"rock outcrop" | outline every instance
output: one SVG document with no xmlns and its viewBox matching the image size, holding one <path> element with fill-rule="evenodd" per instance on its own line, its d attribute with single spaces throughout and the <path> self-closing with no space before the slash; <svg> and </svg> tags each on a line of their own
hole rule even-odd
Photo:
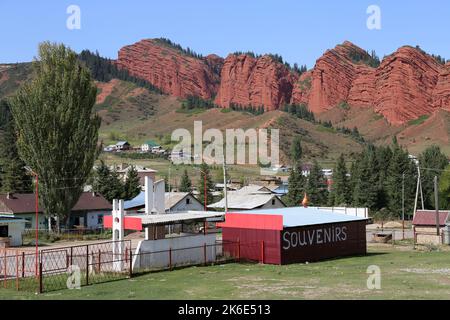
<svg viewBox="0 0 450 320">
<path fill-rule="evenodd" d="M 246 54 L 231 54 L 225 59 L 213 54 L 201 57 L 163 40 L 155 39 L 142 41 L 120 49 L 117 65 L 127 70 L 133 75 L 148 81 L 168 94 L 183 98 L 192 95 L 207 99 L 214 99 L 215 103 L 222 107 L 228 107 L 233 104 L 245 106 L 263 107 L 268 111 L 277 109 L 288 103 L 306 103 L 312 111 L 319 114 L 340 105 L 364 108 L 371 108 L 386 118 L 390 124 L 400 125 L 424 115 L 429 115 L 440 109 L 450 110 L 450 64 L 442 65 L 435 59 L 418 48 L 403 46 L 380 63 L 364 50 L 347 41 L 327 51 L 317 61 L 314 68 L 300 75 L 270 55 L 256 57 Z"/>
<path fill-rule="evenodd" d="M 236 104 L 244 106 L 264 106 L 265 110 L 273 110 L 277 109 L 281 106 L 290 102 L 294 84 L 298 77 L 283 64 L 277 61 L 268 55 L 256 58 L 245 54 L 237 55 L 231 54 L 225 59 L 221 74 L 221 79 L 220 86 L 215 101 L 216 104 L 223 107 L 228 107 L 232 104 Z"/>
<path fill-rule="evenodd" d="M 384 59 L 378 67 L 369 64 L 371 58 L 368 53 L 349 42 L 346 42 L 327 52 L 317 61 L 309 76 L 310 87 L 295 85 L 292 102 L 296 103 L 300 102 L 307 103 L 313 112 L 318 113 L 331 109 L 343 102 L 356 107 L 373 107 L 376 112 L 382 114 L 391 124 L 399 125 L 422 116 L 431 114 L 438 108 L 448 108 L 450 104 L 450 78 L 448 64 L 446 67 L 440 64 L 431 56 L 419 49 L 407 46 L 403 47 Z"/>
<path fill-rule="evenodd" d="M 374 100 L 375 111 L 381 114 L 392 124 L 398 125 L 417 118 L 423 115 L 430 115 L 435 109 L 433 102 L 433 92 L 438 82 L 439 74 L 443 66 L 438 63 L 434 58 L 416 48 L 410 47 L 402 47 L 393 54 L 385 58 L 376 72 L 376 81 L 375 79 L 376 90 Z"/>
<path fill-rule="evenodd" d="M 160 89 L 165 93 L 179 97 L 184 98 L 190 95 L 198 96 L 204 99 L 211 99 L 217 91 L 219 85 L 220 79 L 219 75 L 221 63 L 220 58 L 216 56 L 210 56 L 206 58 L 199 58 L 182 51 L 178 48 L 158 39 L 152 39 L 141 41 L 123 48 L 119 52 L 116 63 L 118 67 L 128 70 L 131 75 L 145 80 L 149 82 Z"/>
</svg>

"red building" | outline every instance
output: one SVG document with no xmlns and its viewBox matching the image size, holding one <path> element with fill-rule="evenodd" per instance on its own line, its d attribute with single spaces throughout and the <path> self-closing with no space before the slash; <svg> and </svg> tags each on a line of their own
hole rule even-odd
<svg viewBox="0 0 450 320">
<path fill-rule="evenodd" d="M 270 209 L 231 213 L 226 214 L 224 223 L 217 224 L 222 230 L 225 251 L 236 257 L 271 264 L 284 264 L 317 261 L 336 257 L 366 254 L 366 228 L 367 219 L 311 208 L 296 207 L 292 208 Z"/>
</svg>

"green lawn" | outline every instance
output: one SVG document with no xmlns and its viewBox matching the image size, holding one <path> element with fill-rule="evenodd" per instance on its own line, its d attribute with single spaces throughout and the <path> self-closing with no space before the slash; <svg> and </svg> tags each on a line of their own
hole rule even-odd
<svg viewBox="0 0 450 320">
<path fill-rule="evenodd" d="M 79 290 L 63 290 L 37 295 L 0 288 L 0 299 L 172 299 L 359 299 L 450 299 L 450 252 L 446 250 L 430 251 L 414 251 L 409 247 L 370 246 L 368 256 L 345 258 L 316 263 L 281 266 L 250 264 L 229 264 L 206 267 L 194 267 L 177 270 L 147 274 L 129 279 L 84 287 Z M 366 270 L 369 265 L 378 265 L 381 269 L 381 290 L 369 290 L 366 285 L 368 276 Z"/>
</svg>

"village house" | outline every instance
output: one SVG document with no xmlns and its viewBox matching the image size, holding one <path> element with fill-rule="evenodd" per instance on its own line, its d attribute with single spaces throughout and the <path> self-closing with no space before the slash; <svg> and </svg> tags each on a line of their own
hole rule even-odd
<svg viewBox="0 0 450 320">
<path fill-rule="evenodd" d="M 149 140 L 142 144 L 140 149 L 141 149 L 142 152 L 151 152 L 155 153 L 162 149 L 162 147 L 158 144 L 155 142 L 151 140 Z"/>
<path fill-rule="evenodd" d="M 186 192 L 165 192 L 165 213 L 172 213 L 190 211 L 204 211 L 204 206 L 192 193 Z M 127 212 L 140 212 L 144 210 L 145 206 L 145 192 L 141 192 L 138 196 L 131 200 L 124 202 L 124 207 Z"/>
<path fill-rule="evenodd" d="M 139 178 L 140 184 L 142 187 L 144 185 L 144 181 L 146 176 L 150 177 L 153 180 L 155 180 L 156 173 L 159 171 L 151 169 L 140 165 L 139 165 L 134 166 L 134 167 L 137 172 Z M 127 163 L 122 163 L 114 167 L 113 165 L 111 168 L 112 170 L 116 170 L 119 175 L 123 181 L 125 181 L 128 171 L 132 169 L 132 165 L 126 164 Z"/>
<path fill-rule="evenodd" d="M 415 243 L 422 244 L 431 244 L 438 245 L 444 243 L 444 233 L 446 224 L 450 224 L 450 211 L 439 211 L 438 218 L 438 223 L 439 227 L 437 227 L 436 220 L 436 210 L 418 210 L 414 216 L 413 221 L 413 227 Z M 437 233 L 437 229 L 439 229 L 439 236 Z"/>
<path fill-rule="evenodd" d="M 116 150 L 118 151 L 122 151 L 129 150 L 131 147 L 130 143 L 126 141 L 120 141 L 116 143 Z"/>
<path fill-rule="evenodd" d="M 98 194 L 89 192 L 84 192 L 72 210 L 69 223 L 69 228 L 81 228 L 94 229 L 103 228 L 103 219 L 104 215 L 110 213 L 112 206 L 104 197 Z M 11 194 L 9 195 L 0 195 L 0 215 L 10 217 L 20 218 L 26 220 L 25 229 L 34 229 L 36 224 L 35 217 L 35 194 Z M 49 229 L 49 219 L 44 216 L 42 208 L 39 207 L 38 225 L 39 229 Z M 52 224 L 56 223 L 52 218 Z"/>
<path fill-rule="evenodd" d="M 229 210 L 252 210 L 257 209 L 280 208 L 286 207 L 282 200 L 276 195 L 272 193 L 270 189 L 264 186 L 254 185 L 250 185 L 242 188 L 236 191 L 232 191 L 227 193 L 228 207 Z M 219 201 L 207 206 L 211 209 L 222 210 L 225 208 L 225 197 Z"/>
</svg>

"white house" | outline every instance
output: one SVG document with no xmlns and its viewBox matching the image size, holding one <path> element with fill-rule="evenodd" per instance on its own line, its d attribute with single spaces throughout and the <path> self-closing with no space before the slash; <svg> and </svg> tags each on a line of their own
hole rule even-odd
<svg viewBox="0 0 450 320">
<path fill-rule="evenodd" d="M 120 141 L 118 142 L 117 142 L 116 146 L 116 150 L 129 150 L 131 146 L 127 141 Z"/>
<path fill-rule="evenodd" d="M 20 218 L 4 215 L 0 215 L 0 248 L 3 248 L 11 246 L 13 247 L 22 246 L 22 234 L 25 228 L 26 220 Z"/>
</svg>

